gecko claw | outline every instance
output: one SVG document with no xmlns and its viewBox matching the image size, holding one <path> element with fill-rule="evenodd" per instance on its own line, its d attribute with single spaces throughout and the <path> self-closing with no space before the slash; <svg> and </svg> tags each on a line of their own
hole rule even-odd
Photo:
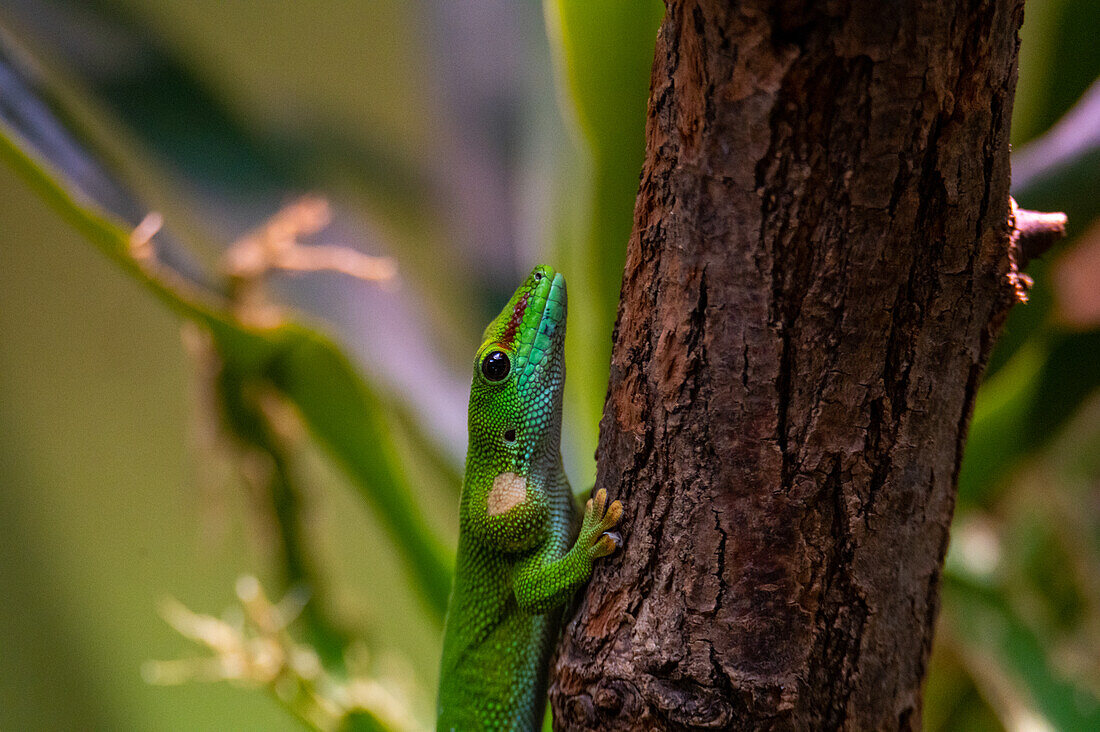
<svg viewBox="0 0 1100 732">
<path fill-rule="evenodd" d="M 598 558 L 610 555 L 622 546 L 622 540 L 621 536 L 618 532 L 610 531 L 602 534 L 594 546 L 591 553 L 593 558 Z"/>
</svg>

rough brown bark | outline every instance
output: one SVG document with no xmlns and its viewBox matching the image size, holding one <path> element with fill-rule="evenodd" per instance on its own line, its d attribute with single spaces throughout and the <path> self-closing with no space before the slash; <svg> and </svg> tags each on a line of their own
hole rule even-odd
<svg viewBox="0 0 1100 732">
<path fill-rule="evenodd" d="M 564 638 L 550 691 L 557 724 L 562 729 L 914 729 L 920 726 L 920 689 L 931 645 L 939 582 L 968 417 L 993 336 L 1016 295 L 1010 232 L 1008 136 L 1022 0 L 947 3 L 930 0 L 781 1 L 670 0 L 657 45 L 647 131 L 647 151 L 626 268 L 599 451 L 598 485 L 625 502 L 624 551 L 599 567 Z"/>
</svg>

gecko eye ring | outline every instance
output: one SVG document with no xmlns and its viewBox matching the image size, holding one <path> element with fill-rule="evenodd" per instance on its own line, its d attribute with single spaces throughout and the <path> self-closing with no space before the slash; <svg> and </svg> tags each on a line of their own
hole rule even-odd
<svg viewBox="0 0 1100 732">
<path fill-rule="evenodd" d="M 503 351 L 494 350 L 487 354 L 481 362 L 481 372 L 488 381 L 493 382 L 499 382 L 506 378 L 510 372 L 511 364 L 507 355 Z"/>
</svg>

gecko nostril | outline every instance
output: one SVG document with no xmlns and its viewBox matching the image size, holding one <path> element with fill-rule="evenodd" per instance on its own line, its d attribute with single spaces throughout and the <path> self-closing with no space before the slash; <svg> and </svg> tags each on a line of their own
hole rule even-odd
<svg viewBox="0 0 1100 732">
<path fill-rule="evenodd" d="M 508 442 L 514 442 L 516 439 L 516 430 L 511 428 L 504 431 L 503 436 L 504 440 Z"/>
</svg>

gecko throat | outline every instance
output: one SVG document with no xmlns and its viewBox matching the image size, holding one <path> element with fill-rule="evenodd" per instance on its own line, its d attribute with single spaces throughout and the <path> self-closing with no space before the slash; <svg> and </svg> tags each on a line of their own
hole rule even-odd
<svg viewBox="0 0 1100 732">
<path fill-rule="evenodd" d="M 526 499 L 527 491 L 527 478 L 509 471 L 498 474 L 494 480 L 487 499 L 487 511 L 490 516 L 497 516 L 522 503 Z"/>
</svg>

